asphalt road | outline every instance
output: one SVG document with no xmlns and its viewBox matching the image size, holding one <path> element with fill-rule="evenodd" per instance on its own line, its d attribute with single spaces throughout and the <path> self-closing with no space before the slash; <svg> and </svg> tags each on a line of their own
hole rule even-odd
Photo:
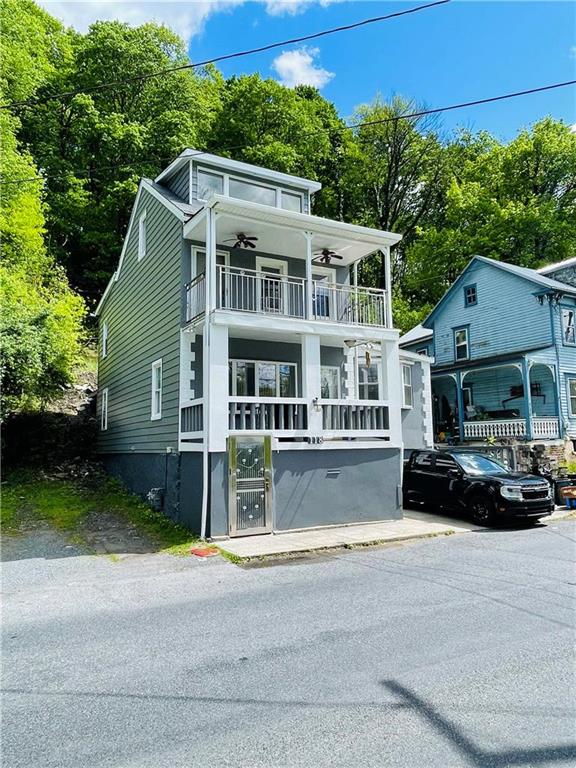
<svg viewBox="0 0 576 768">
<path fill-rule="evenodd" d="M 203 561 L 137 554 L 121 562 L 82 555 L 55 542 L 12 544 L 5 549 L 3 634 L 3 768 L 101 767 L 126 768 L 232 767 L 237 768 L 320 768 L 337 766 L 431 768 L 575 765 L 576 761 L 574 645 L 575 522 L 559 522 L 533 530 L 485 531 L 379 549 L 359 550 L 271 567 L 244 570 L 218 559 Z"/>
</svg>

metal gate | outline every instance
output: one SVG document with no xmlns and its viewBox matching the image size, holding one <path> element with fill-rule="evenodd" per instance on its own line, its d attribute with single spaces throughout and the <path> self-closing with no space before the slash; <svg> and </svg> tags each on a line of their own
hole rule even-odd
<svg viewBox="0 0 576 768">
<path fill-rule="evenodd" d="M 265 533 L 272 530 L 272 456 L 270 436 L 233 436 L 228 439 L 229 490 L 229 532 L 231 536 Z"/>
</svg>

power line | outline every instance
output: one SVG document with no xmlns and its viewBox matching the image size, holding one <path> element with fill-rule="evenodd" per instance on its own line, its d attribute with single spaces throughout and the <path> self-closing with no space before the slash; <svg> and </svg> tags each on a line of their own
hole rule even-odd
<svg viewBox="0 0 576 768">
<path fill-rule="evenodd" d="M 140 82 L 181 71 L 198 68 L 208 65 L 259 53 L 320 38 L 326 36 L 381 22 L 387 20 L 415 13 L 448 3 L 452 0 L 437 0 L 434 2 L 381 16 L 369 18 L 361 21 L 282 41 L 268 44 L 254 48 L 218 56 L 198 62 L 156 71 L 151 73 L 128 77 L 120 81 L 113 81 L 86 88 L 14 102 L 0 106 L 0 109 L 9 109 L 43 103 L 54 100 L 72 97 L 80 94 L 100 91 L 108 88 L 123 87 L 132 82 Z"/>
<path fill-rule="evenodd" d="M 343 124 L 339 130 L 347 130 L 354 129 L 407 119 L 412 119 L 432 114 L 513 98 L 568 86 L 576 84 L 576 79 L 563 82 L 529 89 L 473 101 L 415 112 L 392 116 L 371 121 L 367 121 L 351 124 Z M 77 175 L 84 174 L 90 174 L 98 171 L 111 170 L 118 168 L 129 168 L 149 162 L 155 163 L 174 160 L 173 156 L 168 158 L 153 158 L 107 166 L 76 170 L 72 169 L 64 173 L 44 176 L 40 175 L 32 177 L 10 180 L 4 180 L 0 178 L 0 184 L 14 184 L 38 181 L 44 181 L 49 179 L 66 178 L 71 172 Z M 245 149 L 244 145 L 216 148 L 210 151 L 206 150 L 193 153 L 189 157 L 221 151 L 232 151 L 238 149 Z"/>
</svg>

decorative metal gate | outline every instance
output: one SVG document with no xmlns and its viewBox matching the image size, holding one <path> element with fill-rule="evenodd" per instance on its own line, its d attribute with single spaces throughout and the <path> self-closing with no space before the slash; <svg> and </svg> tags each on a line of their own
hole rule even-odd
<svg viewBox="0 0 576 768">
<path fill-rule="evenodd" d="M 257 534 L 271 531 L 272 527 L 272 456 L 270 436 L 231 436 L 228 441 L 229 487 L 229 532 L 231 536 Z"/>
</svg>

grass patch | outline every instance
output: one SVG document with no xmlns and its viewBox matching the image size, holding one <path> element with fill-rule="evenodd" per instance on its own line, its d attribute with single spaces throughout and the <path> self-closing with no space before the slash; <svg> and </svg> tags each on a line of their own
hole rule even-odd
<svg viewBox="0 0 576 768">
<path fill-rule="evenodd" d="M 38 472 L 21 470 L 10 474 L 2 486 L 1 523 L 3 533 L 16 534 L 37 523 L 42 522 L 67 534 L 69 540 L 79 543 L 83 541 L 85 533 L 90 522 L 98 521 L 100 515 L 104 520 L 111 515 L 122 520 L 135 529 L 151 543 L 153 551 L 160 551 L 175 555 L 187 555 L 190 547 L 201 542 L 198 538 L 160 513 L 153 510 L 137 497 L 129 493 L 115 480 L 96 470 L 87 481 L 48 476 Z"/>
</svg>

